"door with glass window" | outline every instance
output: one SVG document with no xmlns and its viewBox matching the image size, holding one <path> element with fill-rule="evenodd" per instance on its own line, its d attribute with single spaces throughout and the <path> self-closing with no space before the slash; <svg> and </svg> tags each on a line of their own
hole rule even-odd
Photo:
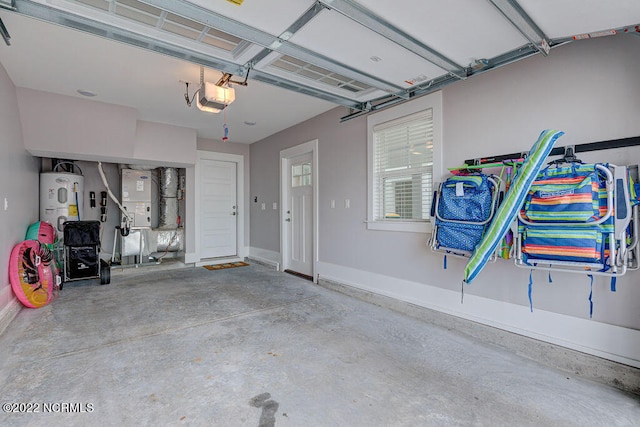
<svg viewBox="0 0 640 427">
<path fill-rule="evenodd" d="M 285 260 L 287 269 L 311 277 L 313 273 L 313 206 L 312 153 L 308 153 L 288 159 L 287 164 L 288 195 L 285 208 L 285 223 L 287 228 L 288 244 L 287 259 Z"/>
</svg>

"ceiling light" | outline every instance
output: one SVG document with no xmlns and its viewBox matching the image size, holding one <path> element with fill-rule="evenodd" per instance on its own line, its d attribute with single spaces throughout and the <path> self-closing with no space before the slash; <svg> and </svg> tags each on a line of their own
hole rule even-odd
<svg viewBox="0 0 640 427">
<path fill-rule="evenodd" d="M 215 83 L 205 82 L 198 91 L 197 100 L 197 106 L 200 110 L 208 112 L 217 113 L 224 109 L 228 105 L 232 103 L 235 99 L 235 93 L 234 88 L 218 86 Z"/>
<path fill-rule="evenodd" d="M 97 93 L 88 90 L 82 89 L 78 89 L 77 92 L 81 95 L 87 97 L 93 97 L 97 96 Z"/>
<path fill-rule="evenodd" d="M 199 110 L 206 112 L 213 113 L 218 113 L 222 110 L 213 107 L 203 106 L 200 101 L 200 99 L 201 98 L 197 97 L 196 102 L 196 104 Z"/>
</svg>

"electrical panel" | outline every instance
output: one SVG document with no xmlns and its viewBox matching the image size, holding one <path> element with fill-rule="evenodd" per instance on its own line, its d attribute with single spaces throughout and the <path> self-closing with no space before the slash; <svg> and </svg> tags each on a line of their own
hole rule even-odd
<svg viewBox="0 0 640 427">
<path fill-rule="evenodd" d="M 132 227 L 151 227 L 151 171 L 144 170 L 122 169 L 122 204 L 132 218 Z"/>
</svg>

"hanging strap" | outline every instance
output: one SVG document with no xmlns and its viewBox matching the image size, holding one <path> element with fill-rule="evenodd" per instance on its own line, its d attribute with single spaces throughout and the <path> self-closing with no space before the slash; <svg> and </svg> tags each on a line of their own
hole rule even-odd
<svg viewBox="0 0 640 427">
<path fill-rule="evenodd" d="M 498 175 L 499 183 L 505 182 L 503 180 L 503 176 L 506 170 L 507 172 L 507 181 L 510 177 L 510 175 L 508 171 L 512 169 L 503 162 L 502 165 L 499 176 Z M 497 188 L 496 191 L 499 191 L 499 188 Z"/>
<path fill-rule="evenodd" d="M 551 273 L 551 271 L 549 271 L 548 277 L 548 281 L 549 283 L 553 283 Z"/>
<path fill-rule="evenodd" d="M 588 300 L 589 300 L 590 308 L 590 319 L 592 318 L 593 310 L 593 302 L 592 298 L 593 294 L 593 275 L 589 274 L 588 276 L 590 279 L 590 292 Z"/>
<path fill-rule="evenodd" d="M 464 284 L 465 284 L 464 280 L 462 280 L 461 285 L 461 304 L 465 303 L 464 302 Z"/>
<path fill-rule="evenodd" d="M 528 295 L 530 306 L 530 311 L 533 312 L 532 301 L 532 284 L 533 286 L 532 276 L 533 268 L 532 270 L 531 268 L 530 273 L 528 288 Z"/>
<path fill-rule="evenodd" d="M 447 268 L 447 255 L 444 255 L 443 265 L 443 269 L 446 270 Z"/>
<path fill-rule="evenodd" d="M 605 258 L 605 249 L 606 243 L 609 239 L 610 238 L 606 237 L 603 242 L 601 250 L 601 258 L 603 261 L 603 268 L 598 272 L 605 272 L 609 270 L 610 266 L 608 265 L 607 258 Z M 610 283 L 610 288 L 611 292 L 616 292 L 616 287 L 617 277 L 612 275 Z M 610 242 L 609 242 L 610 246 L 612 243 Z M 613 242 L 614 245 L 616 243 L 614 242 Z"/>
</svg>

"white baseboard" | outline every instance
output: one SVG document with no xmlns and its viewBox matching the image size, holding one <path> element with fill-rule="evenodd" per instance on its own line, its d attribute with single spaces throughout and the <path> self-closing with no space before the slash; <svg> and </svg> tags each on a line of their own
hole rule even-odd
<svg viewBox="0 0 640 427">
<path fill-rule="evenodd" d="M 280 253 L 278 252 L 268 250 L 254 247 L 250 247 L 248 257 L 272 267 L 279 272 L 280 262 Z"/>
<path fill-rule="evenodd" d="M 198 258 L 196 253 L 194 252 L 186 252 L 185 255 L 185 264 L 195 263 L 199 261 L 199 258 Z"/>
<path fill-rule="evenodd" d="M 208 265 L 214 265 L 230 263 L 243 261 L 244 259 L 245 258 L 235 257 L 226 257 L 222 258 L 218 258 L 204 259 L 194 263 L 196 267 L 200 267 Z"/>
<path fill-rule="evenodd" d="M 197 266 L 208 265 L 214 264 L 217 262 L 209 262 L 208 259 L 203 259 L 199 258 L 195 252 L 191 252 L 189 253 L 185 253 L 185 264 L 193 263 Z M 243 260 L 249 253 L 249 247 L 243 246 L 238 248 L 238 253 L 237 257 L 229 257 L 228 259 L 223 260 L 223 262 L 236 262 L 234 261 L 228 261 L 232 259 L 238 258 L 238 260 Z"/>
<path fill-rule="evenodd" d="M 248 256 L 249 256 L 249 247 L 245 246 L 240 246 L 238 252 L 238 257 L 242 258 L 243 259 Z"/>
<path fill-rule="evenodd" d="M 318 262 L 319 278 L 353 287 L 480 323 L 603 358 L 635 367 L 640 368 L 640 331 L 537 309 L 533 312 L 527 307 L 466 294 L 462 305 L 460 293 L 421 283 L 409 281 L 328 263 Z"/>
<path fill-rule="evenodd" d="M 0 335 L 5 331 L 13 319 L 15 318 L 22 308 L 22 306 L 16 298 L 12 296 L 9 300 L 7 304 L 0 310 Z"/>
</svg>

